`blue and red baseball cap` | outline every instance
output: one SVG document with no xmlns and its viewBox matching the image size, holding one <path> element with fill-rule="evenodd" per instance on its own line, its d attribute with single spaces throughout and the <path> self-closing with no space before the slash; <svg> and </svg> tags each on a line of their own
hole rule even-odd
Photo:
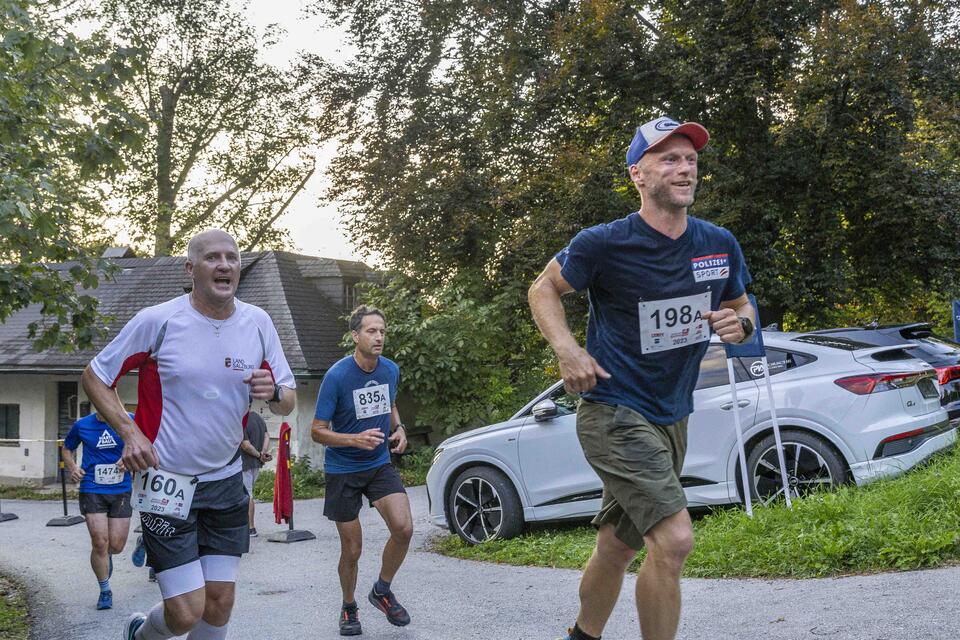
<svg viewBox="0 0 960 640">
<path fill-rule="evenodd" d="M 702 125 L 692 122 L 680 123 L 668 117 L 661 117 L 645 123 L 638 127 L 626 155 L 627 167 L 637 163 L 646 152 L 669 137 L 676 134 L 684 135 L 690 139 L 695 149 L 699 151 L 705 147 L 710 137 L 709 133 Z"/>
</svg>

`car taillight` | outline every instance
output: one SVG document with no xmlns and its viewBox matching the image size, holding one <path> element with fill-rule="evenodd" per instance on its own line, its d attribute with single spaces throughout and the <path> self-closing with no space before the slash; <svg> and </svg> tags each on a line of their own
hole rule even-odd
<svg viewBox="0 0 960 640">
<path fill-rule="evenodd" d="M 954 365 L 955 366 L 939 367 L 936 369 L 939 382 L 941 386 L 945 385 L 953 380 L 960 379 L 960 366 Z"/>
<path fill-rule="evenodd" d="M 879 392 L 900 389 L 916 385 L 923 376 L 923 374 L 911 372 L 909 373 L 877 374 L 852 376 L 841 378 L 834 381 L 838 386 L 858 395 L 866 395 Z"/>
</svg>

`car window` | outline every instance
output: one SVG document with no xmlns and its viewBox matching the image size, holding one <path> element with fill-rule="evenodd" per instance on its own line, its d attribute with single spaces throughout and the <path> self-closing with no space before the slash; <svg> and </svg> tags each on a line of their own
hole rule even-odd
<svg viewBox="0 0 960 640">
<path fill-rule="evenodd" d="M 765 349 L 771 377 L 815 361 L 813 357 L 802 354 L 776 349 Z M 753 378 L 763 378 L 763 366 L 762 359 L 758 357 L 745 357 L 740 359 L 746 369 Z"/>
<path fill-rule="evenodd" d="M 557 405 L 558 411 L 558 415 L 568 415 L 576 412 L 579 396 L 568 393 L 565 389 L 565 387 L 561 385 L 550 395 L 550 399 Z"/>
<path fill-rule="evenodd" d="M 960 345 L 952 341 L 933 335 L 915 340 L 920 348 L 932 355 L 943 357 L 953 357 L 960 356 Z"/>
<path fill-rule="evenodd" d="M 817 334 L 794 337 L 792 340 L 796 342 L 807 343 L 837 349 L 848 351 L 871 348 L 883 345 L 881 344 L 872 344 L 858 340 L 838 336 Z"/>
<path fill-rule="evenodd" d="M 722 345 L 710 345 L 701 363 L 696 389 L 705 389 L 729 384 L 729 379 L 725 351 Z M 751 379 L 736 359 L 734 359 L 734 369 L 737 382 Z"/>
</svg>

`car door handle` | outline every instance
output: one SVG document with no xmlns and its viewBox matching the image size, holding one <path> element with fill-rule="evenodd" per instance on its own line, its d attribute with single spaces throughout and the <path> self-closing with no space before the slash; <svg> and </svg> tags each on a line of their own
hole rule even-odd
<svg viewBox="0 0 960 640">
<path fill-rule="evenodd" d="M 733 401 L 720 405 L 720 409 L 730 411 L 733 407 Z M 739 400 L 738 405 L 739 408 L 744 408 L 750 405 L 752 403 L 748 400 Z"/>
</svg>

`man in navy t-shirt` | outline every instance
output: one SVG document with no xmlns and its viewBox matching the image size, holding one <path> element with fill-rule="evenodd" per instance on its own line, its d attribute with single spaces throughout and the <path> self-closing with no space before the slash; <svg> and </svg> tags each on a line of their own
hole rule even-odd
<svg viewBox="0 0 960 640">
<path fill-rule="evenodd" d="M 406 555 L 412 534 L 412 517 L 408 498 L 397 470 L 390 461 L 390 452 L 403 453 L 407 445 L 405 429 L 400 419 L 395 402 L 399 380 L 399 366 L 381 355 L 386 331 L 385 318 L 379 310 L 363 305 L 353 311 L 349 324 L 355 345 L 355 353 L 340 360 L 326 373 L 321 384 L 312 429 L 312 439 L 325 446 L 325 471 L 326 481 L 324 514 L 336 524 L 341 542 L 341 555 L 338 568 L 343 596 L 343 605 L 339 618 L 340 635 L 359 635 L 361 630 L 355 597 L 359 558 L 362 546 L 362 532 L 358 516 L 364 495 L 383 517 L 391 536 L 385 546 L 379 578 L 368 595 L 368 600 L 386 615 L 389 622 L 398 626 L 409 625 L 410 617 L 391 591 L 391 583 Z"/>
<path fill-rule="evenodd" d="M 112 555 L 122 552 L 128 536 L 131 514 L 131 474 L 120 470 L 117 465 L 121 457 L 123 442 L 117 432 L 94 413 L 76 421 L 65 438 L 62 453 L 66 470 L 74 482 L 79 482 L 79 495 L 80 513 L 84 515 L 92 543 L 90 562 L 100 586 L 97 609 L 112 609 L 112 591 L 108 582 L 112 571 Z M 82 444 L 82 466 L 77 465 L 73 452 Z"/>
<path fill-rule="evenodd" d="M 703 126 L 660 117 L 639 127 L 627 153 L 628 174 L 641 196 L 641 209 L 625 218 L 583 230 L 549 264 L 530 289 L 529 299 L 535 320 L 556 353 L 567 390 L 582 395 L 577 417 L 577 431 L 585 456 L 604 484 L 602 509 L 593 521 L 598 530 L 597 545 L 582 577 L 580 612 L 567 640 L 599 639 L 620 592 L 623 575 L 638 550 L 645 545 L 649 551 L 637 575 L 636 596 L 642 636 L 648 640 L 674 639 L 680 614 L 680 574 L 693 542 L 693 531 L 679 477 L 686 449 L 687 419 L 693 408 L 693 392 L 712 329 L 725 343 L 739 343 L 751 336 L 753 311 L 744 288 L 751 281 L 740 247 L 731 232 L 686 214 L 696 191 L 698 154 L 710 137 Z M 568 328 L 561 300 L 562 295 L 586 289 L 590 308 L 586 349 L 579 345 Z"/>
</svg>

